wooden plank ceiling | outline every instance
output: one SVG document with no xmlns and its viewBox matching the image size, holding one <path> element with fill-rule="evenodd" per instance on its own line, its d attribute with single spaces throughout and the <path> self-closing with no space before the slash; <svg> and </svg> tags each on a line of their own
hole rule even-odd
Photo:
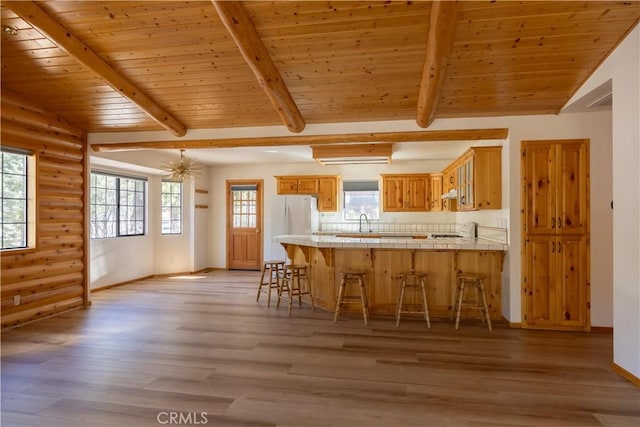
<svg viewBox="0 0 640 427">
<path fill-rule="evenodd" d="M 2 24 L 18 29 L 17 35 L 2 34 L 2 87 L 30 99 L 90 132 L 170 129 L 168 119 L 176 119 L 175 134 L 188 129 L 273 125 L 288 125 L 295 133 L 307 124 L 381 120 L 417 119 L 420 88 L 432 77 L 441 80 L 434 93 L 435 107 L 432 117 L 425 116 L 424 126 L 434 118 L 557 113 L 580 85 L 637 22 L 640 15 L 639 1 L 615 2 L 467 1 L 456 7 L 452 41 L 429 33 L 429 26 L 446 23 L 448 11 L 432 17 L 432 2 L 322 2 L 242 2 L 252 28 L 243 27 L 233 37 L 211 1 L 104 1 L 54 1 L 34 4 L 96 55 L 89 64 L 81 62 L 47 30 L 37 24 L 13 2 L 2 2 Z M 243 52 L 238 47 L 256 34 L 266 50 Z M 288 92 L 302 122 L 288 123 L 284 118 L 291 103 L 280 98 Z M 123 80 L 110 84 L 94 68 L 107 67 Z M 264 51 L 275 68 L 275 74 L 264 72 Z M 143 110 L 151 102 L 156 106 L 156 116 Z M 233 26 L 238 16 L 228 15 L 226 24 Z M 137 104 L 130 99 L 144 96 L 150 100 Z M 430 49 L 443 50 L 429 61 Z M 129 93 L 121 87 L 122 81 L 132 85 Z M 443 70 L 443 77 L 432 75 L 434 69 Z M 285 85 L 272 86 L 280 78 Z"/>
</svg>

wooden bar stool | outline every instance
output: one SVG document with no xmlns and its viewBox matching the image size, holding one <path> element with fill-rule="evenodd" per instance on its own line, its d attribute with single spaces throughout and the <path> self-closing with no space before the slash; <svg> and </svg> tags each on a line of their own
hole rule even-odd
<svg viewBox="0 0 640 427">
<path fill-rule="evenodd" d="M 485 290 L 483 282 L 484 275 L 465 273 L 457 273 L 457 283 L 454 309 L 452 312 L 451 317 L 456 316 L 455 330 L 459 329 L 460 314 L 463 303 L 465 288 L 470 287 L 475 288 L 476 292 L 476 303 L 472 307 L 479 309 L 481 313 L 481 318 L 483 325 L 486 320 L 489 331 L 492 330 L 491 320 L 488 311 L 488 307 Z"/>
<path fill-rule="evenodd" d="M 425 320 L 428 328 L 430 328 L 430 323 L 427 299 L 425 284 L 426 275 L 428 274 L 412 270 L 410 271 L 403 272 L 397 277 L 401 282 L 399 299 L 396 312 L 396 326 L 399 326 L 401 314 L 424 314 Z M 403 310 L 405 291 L 408 288 L 421 291 L 423 310 L 421 311 L 417 311 Z"/>
<path fill-rule="evenodd" d="M 264 287 L 268 288 L 267 289 L 268 301 L 267 306 L 270 307 L 271 297 L 271 290 L 275 289 L 279 292 L 280 284 L 284 274 L 284 268 L 285 262 L 281 260 L 267 260 L 269 261 L 264 261 L 259 286 L 257 293 L 256 302 L 259 302 L 259 299 Z M 265 282 L 265 275 L 267 280 Z"/>
<path fill-rule="evenodd" d="M 288 295 L 288 315 L 291 316 L 292 304 L 294 297 L 298 297 L 299 307 L 302 306 L 302 295 L 308 295 L 311 303 L 312 312 L 315 311 L 314 303 L 306 265 L 301 265 L 287 264 L 284 269 L 284 274 L 278 294 L 278 301 L 276 307 L 278 310 L 282 296 L 286 292 Z"/>
<path fill-rule="evenodd" d="M 358 296 L 345 296 L 346 288 L 349 283 L 358 283 L 360 291 L 360 299 L 362 307 L 363 317 L 365 325 L 367 325 L 369 312 L 368 311 L 368 303 L 366 295 L 365 278 L 366 272 L 361 270 L 346 270 L 340 272 L 342 278 L 338 294 L 334 316 L 334 323 L 336 323 L 345 300 L 358 299 Z"/>
</svg>

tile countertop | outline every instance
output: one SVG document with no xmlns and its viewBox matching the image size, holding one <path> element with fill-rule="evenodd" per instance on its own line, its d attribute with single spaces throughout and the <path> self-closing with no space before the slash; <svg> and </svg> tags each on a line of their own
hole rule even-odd
<svg viewBox="0 0 640 427">
<path fill-rule="evenodd" d="M 339 237 L 334 234 L 332 235 L 283 235 L 274 237 L 274 241 L 291 244 L 313 247 L 340 248 L 373 248 L 422 249 L 476 250 L 485 250 L 506 251 L 509 245 L 490 240 L 477 238 L 436 238 L 391 237 L 379 237 L 375 238 L 365 237 Z"/>
</svg>

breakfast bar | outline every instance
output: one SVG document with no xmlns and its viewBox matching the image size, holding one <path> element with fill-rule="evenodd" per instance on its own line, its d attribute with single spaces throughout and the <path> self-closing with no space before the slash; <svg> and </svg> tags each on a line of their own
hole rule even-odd
<svg viewBox="0 0 640 427">
<path fill-rule="evenodd" d="M 366 286 L 369 310 L 373 314 L 394 314 L 398 300 L 399 284 L 398 277 L 401 272 L 413 269 L 427 273 L 427 297 L 431 316 L 438 317 L 449 316 L 454 306 L 457 272 L 483 274 L 491 319 L 501 319 L 502 281 L 502 268 L 507 245 L 489 240 L 474 238 L 449 238 L 435 239 L 428 235 L 410 235 L 404 236 L 362 233 L 362 235 L 286 235 L 275 238 L 283 245 L 292 263 L 307 265 L 316 306 L 329 311 L 334 311 L 340 282 L 340 270 L 364 270 L 366 274 Z M 421 305 L 419 295 L 411 293 L 405 300 L 405 304 Z M 360 311 L 360 305 L 345 305 L 345 311 Z M 461 315 L 477 317 L 477 313 L 464 308 Z"/>
</svg>

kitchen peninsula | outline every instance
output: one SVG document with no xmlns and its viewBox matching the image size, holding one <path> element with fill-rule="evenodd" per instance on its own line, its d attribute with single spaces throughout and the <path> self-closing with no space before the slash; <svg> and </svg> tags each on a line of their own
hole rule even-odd
<svg viewBox="0 0 640 427">
<path fill-rule="evenodd" d="M 362 237 L 343 237 L 339 234 L 333 235 L 286 235 L 275 238 L 285 247 L 288 257 L 296 264 L 308 265 L 315 305 L 327 310 L 334 311 L 340 279 L 340 271 L 351 269 L 366 270 L 366 284 L 369 309 L 372 314 L 394 314 L 398 298 L 399 285 L 397 277 L 401 272 L 413 269 L 427 272 L 427 296 L 431 316 L 440 317 L 449 316 L 453 306 L 456 272 L 478 273 L 485 275 L 485 285 L 491 319 L 500 319 L 502 315 L 501 304 L 502 295 L 501 274 L 507 245 L 486 239 L 468 238 L 451 238 L 435 239 L 427 235 L 406 235 L 401 236 L 378 234 L 373 238 L 362 232 Z M 410 292 L 405 301 L 412 304 L 419 304 L 418 296 Z M 346 311 L 359 311 L 359 306 L 345 304 Z M 463 308 L 462 315 L 477 316 L 476 310 L 472 313 Z"/>
</svg>

